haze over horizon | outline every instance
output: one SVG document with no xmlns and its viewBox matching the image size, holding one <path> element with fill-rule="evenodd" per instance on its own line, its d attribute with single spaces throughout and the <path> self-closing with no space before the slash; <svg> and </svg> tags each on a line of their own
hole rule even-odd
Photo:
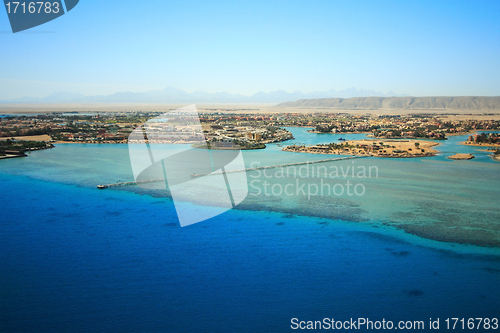
<svg viewBox="0 0 500 333">
<path fill-rule="evenodd" d="M 330 90 L 341 91 L 350 87 L 385 93 L 392 91 L 409 96 L 500 96 L 500 22 L 497 18 L 500 8 L 500 2 L 447 1 L 410 3 L 394 1 L 379 3 L 367 1 L 354 2 L 276 2 L 242 3 L 222 2 L 214 5 L 197 1 L 176 3 L 155 0 L 139 5 L 129 0 L 114 3 L 87 0 L 63 17 L 25 32 L 11 34 L 5 9 L 0 11 L 0 57 L 0 100 L 9 100 L 26 96 L 42 98 L 56 92 L 80 93 L 87 96 L 108 95 L 127 91 L 138 93 L 164 89 L 167 85 L 188 92 L 228 93 L 250 96 L 262 91 L 267 93 L 282 90 L 291 93 L 297 91 L 305 93 Z"/>
<path fill-rule="evenodd" d="M 209 93 L 201 90 L 190 92 L 185 91 L 171 87 L 167 87 L 163 89 L 140 92 L 123 91 L 107 95 L 86 95 L 78 93 L 65 91 L 57 92 L 42 97 L 24 96 L 20 98 L 8 99 L 0 99 L 0 104 L 5 103 L 91 103 L 99 102 L 110 103 L 114 103 L 138 102 L 143 103 L 197 103 L 202 102 L 225 103 L 279 103 L 302 99 L 368 97 L 372 96 L 383 97 L 406 96 L 408 95 L 399 95 L 391 91 L 386 93 L 378 91 L 351 88 L 338 91 L 331 89 L 327 91 L 318 91 L 307 93 L 296 91 L 290 93 L 283 90 L 279 90 L 265 93 L 261 91 L 251 95 L 233 94 L 226 92 Z"/>
</svg>

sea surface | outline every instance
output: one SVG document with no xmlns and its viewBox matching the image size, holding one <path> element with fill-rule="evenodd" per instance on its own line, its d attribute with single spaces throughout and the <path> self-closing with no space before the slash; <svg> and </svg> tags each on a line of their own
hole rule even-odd
<svg viewBox="0 0 500 333">
<path fill-rule="evenodd" d="M 302 320 L 367 318 L 371 320 L 424 321 L 428 332 L 429 320 L 440 319 L 440 331 L 446 331 L 445 318 L 500 318 L 500 249 L 481 241 L 498 239 L 500 219 L 500 164 L 479 148 L 459 145 L 465 136 L 455 136 L 442 143 L 437 157 L 409 159 L 385 159 L 369 158 L 323 163 L 328 169 L 309 170 L 307 178 L 293 177 L 291 170 L 284 170 L 289 177 L 248 173 L 249 181 L 256 180 L 242 206 L 208 220 L 180 228 L 172 199 L 134 186 L 98 190 L 95 185 L 133 180 L 127 145 L 60 144 L 53 149 L 33 152 L 28 157 L 0 161 L 0 188 L 2 207 L 0 214 L 0 332 L 291 332 L 291 318 Z M 263 180 L 278 188 L 297 181 L 321 186 L 321 181 L 344 184 L 347 180 L 364 186 L 364 195 L 264 195 Z M 283 143 L 270 145 L 264 150 L 244 151 L 245 164 L 271 165 L 325 159 L 333 156 L 282 152 Z M 298 143 L 312 144 L 363 138 L 364 134 L 339 135 L 307 133 L 305 128 L 291 128 Z M 331 170 L 336 167 L 377 168 L 377 177 L 333 177 Z M 469 161 L 452 161 L 446 157 L 458 152 L 472 152 L 477 158 Z"/>
</svg>

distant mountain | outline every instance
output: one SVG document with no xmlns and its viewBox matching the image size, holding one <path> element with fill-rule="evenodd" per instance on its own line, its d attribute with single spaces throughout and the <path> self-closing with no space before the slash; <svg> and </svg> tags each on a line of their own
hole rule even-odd
<svg viewBox="0 0 500 333">
<path fill-rule="evenodd" d="M 358 90 L 354 88 L 339 91 L 333 90 L 322 92 L 303 93 L 299 91 L 291 93 L 281 90 L 268 93 L 259 92 L 251 96 L 247 96 L 239 94 L 233 94 L 225 92 L 209 93 L 202 91 L 196 91 L 192 93 L 188 93 L 182 90 L 170 87 L 160 90 L 156 90 L 138 93 L 128 92 L 120 92 L 109 95 L 86 96 L 77 93 L 63 92 L 58 92 L 42 98 L 32 97 L 25 97 L 14 99 L 4 100 L 0 100 L 0 103 L 279 103 L 293 100 L 311 98 L 327 98 L 338 97 L 347 98 L 357 96 L 399 96 L 392 92 L 385 94 L 376 91 L 368 90 Z"/>
<path fill-rule="evenodd" d="M 425 109 L 443 109 L 466 110 L 500 110 L 500 96 L 490 97 L 483 97 L 466 96 L 462 97 L 372 97 L 338 98 L 302 99 L 293 102 L 289 102 L 278 104 L 278 107 L 326 107 L 350 110 L 357 109 L 408 109 L 412 110 Z"/>
</svg>

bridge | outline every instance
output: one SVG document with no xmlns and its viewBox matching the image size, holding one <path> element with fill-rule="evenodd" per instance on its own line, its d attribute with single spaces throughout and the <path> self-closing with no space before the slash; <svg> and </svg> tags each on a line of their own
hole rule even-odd
<svg viewBox="0 0 500 333">
<path fill-rule="evenodd" d="M 210 175 L 250 171 L 267 169 L 278 168 L 311 164 L 321 163 L 359 158 L 368 157 L 366 156 L 356 156 L 351 156 L 326 159 L 322 160 L 301 162 L 292 163 L 276 165 L 258 167 L 242 169 L 233 170 L 225 171 L 219 171 L 210 173 L 192 174 L 191 177 L 200 177 Z M 103 189 L 113 187 L 127 186 L 148 183 L 158 182 L 165 181 L 164 177 L 158 179 L 144 180 L 138 181 L 115 183 L 111 184 L 99 185 L 96 187 L 99 189 Z"/>
<path fill-rule="evenodd" d="M 196 174 L 192 174 L 191 177 L 199 177 L 209 175 L 221 174 L 226 173 L 243 172 L 250 171 L 266 169 L 279 168 L 294 166 L 310 164 L 321 163 L 344 160 L 352 159 L 357 158 L 368 157 L 366 156 L 346 156 L 348 157 L 335 158 L 313 161 L 299 162 L 286 164 L 267 166 L 258 167 L 243 169 L 225 171 L 221 171 L 209 173 Z"/>
<path fill-rule="evenodd" d="M 155 179 L 138 181 L 126 182 L 117 183 L 101 185 L 97 185 L 98 190 L 99 189 L 103 189 L 111 187 L 116 187 L 125 186 L 136 185 L 146 183 L 150 183 L 163 181 L 166 179 L 162 178 L 159 178 L 161 179 Z"/>
</svg>

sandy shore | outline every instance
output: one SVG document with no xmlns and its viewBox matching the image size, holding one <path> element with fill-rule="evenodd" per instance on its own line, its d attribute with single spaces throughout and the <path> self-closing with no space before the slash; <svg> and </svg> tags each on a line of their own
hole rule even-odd
<svg viewBox="0 0 500 333">
<path fill-rule="evenodd" d="M 474 155 L 470 154 L 457 153 L 457 154 L 450 156 L 447 158 L 454 160 L 469 160 L 475 158 Z"/>
<path fill-rule="evenodd" d="M 52 140 L 50 136 L 48 135 L 40 135 L 36 136 L 19 136 L 13 137 L 15 140 L 26 141 L 40 141 L 49 142 Z M 3 141 L 8 140 L 6 139 L 11 139 L 12 137 L 0 137 L 0 140 Z"/>
</svg>

